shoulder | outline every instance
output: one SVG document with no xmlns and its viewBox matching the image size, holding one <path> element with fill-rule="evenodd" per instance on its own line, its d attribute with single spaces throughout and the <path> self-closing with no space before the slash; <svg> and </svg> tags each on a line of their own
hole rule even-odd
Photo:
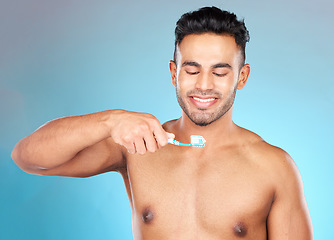
<svg viewBox="0 0 334 240">
<path fill-rule="evenodd" d="M 252 135 L 253 139 L 249 144 L 249 149 L 251 160 L 257 163 L 261 168 L 269 181 L 273 187 L 274 193 L 274 199 L 290 199 L 287 201 L 296 202 L 294 203 L 303 201 L 304 197 L 303 198 L 304 193 L 302 179 L 299 171 L 294 161 L 290 155 L 284 150 L 276 146 L 269 144 L 256 134 L 249 131 L 250 132 L 246 133 Z"/>
<path fill-rule="evenodd" d="M 248 158 L 251 162 L 256 164 L 257 168 L 262 170 L 261 173 L 266 177 L 266 183 L 269 183 L 273 191 L 273 196 L 272 203 L 269 215 L 267 219 L 268 237 L 271 239 L 282 239 L 288 237 L 292 239 L 313 239 L 313 229 L 304 193 L 302 179 L 298 169 L 294 161 L 288 153 L 281 148 L 271 145 L 255 134 L 247 130 L 243 133 L 249 135 L 248 142 L 246 145 L 249 150 L 247 152 L 250 157 Z"/>
<path fill-rule="evenodd" d="M 251 156 L 250 161 L 255 162 L 262 171 L 261 172 L 266 178 L 266 183 L 269 183 L 273 193 L 270 211 L 267 219 L 268 239 L 283 239 L 287 238 L 292 239 L 313 239 L 313 228 L 304 193 L 303 185 L 300 173 L 294 161 L 288 153 L 282 149 L 268 143 L 254 133 L 248 132 L 253 140 L 249 142 L 248 147 L 250 150 Z"/>
<path fill-rule="evenodd" d="M 241 129 L 241 133 L 243 136 L 243 143 L 244 147 L 248 148 L 252 155 L 256 156 L 259 159 L 265 161 L 269 164 L 273 164 L 294 165 L 294 163 L 292 159 L 288 153 L 282 149 L 276 146 L 272 145 L 267 142 L 257 134 L 246 129 Z"/>
<path fill-rule="evenodd" d="M 270 179 L 274 181 L 276 186 L 278 185 L 282 185 L 293 182 L 298 183 L 300 180 L 300 175 L 297 167 L 294 161 L 288 153 L 284 150 L 276 146 L 270 144 L 264 140 L 258 135 L 246 129 L 242 129 L 242 134 L 245 136 L 246 142 L 244 147 L 247 149 L 247 153 L 251 161 L 255 162 L 264 169 L 270 178 Z"/>
</svg>

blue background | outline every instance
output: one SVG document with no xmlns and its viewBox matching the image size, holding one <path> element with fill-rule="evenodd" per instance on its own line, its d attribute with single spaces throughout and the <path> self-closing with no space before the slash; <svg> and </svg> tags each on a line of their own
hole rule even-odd
<svg viewBox="0 0 334 240">
<path fill-rule="evenodd" d="M 291 0 L 273 1 L 201 1 L 197 0 L 179 1 L 175 0 L 163 1 L 144 0 L 140 1 L 34 0 L 0 0 L 0 231 L 0 239 L 82 239 L 132 239 L 131 226 L 131 213 L 121 176 L 116 173 L 108 173 L 84 179 L 34 176 L 23 172 L 11 160 L 10 153 L 17 142 L 47 121 L 63 116 L 83 114 L 117 108 L 152 113 L 162 122 L 179 117 L 181 113 L 169 75 L 168 62 L 173 56 L 175 22 L 183 13 L 207 5 L 213 5 L 235 12 L 240 18 L 244 18 L 252 39 L 246 49 L 247 61 L 252 67 L 249 80 L 245 88 L 237 93 L 234 110 L 234 122 L 257 133 L 270 143 L 286 150 L 296 162 L 303 178 L 305 193 L 314 227 L 315 239 L 332 239 L 333 203 L 334 199 L 333 182 L 333 137 L 334 133 L 333 62 L 333 2 L 324 0 L 312 1 Z"/>
</svg>

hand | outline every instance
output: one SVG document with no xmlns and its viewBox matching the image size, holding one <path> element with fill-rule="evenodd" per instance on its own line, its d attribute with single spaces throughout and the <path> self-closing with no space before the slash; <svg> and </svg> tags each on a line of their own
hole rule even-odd
<svg viewBox="0 0 334 240">
<path fill-rule="evenodd" d="M 121 110 L 116 110 L 117 112 L 112 119 L 113 123 L 112 129 L 111 136 L 116 143 L 121 145 L 125 147 L 129 153 L 133 154 L 135 153 L 144 154 L 148 151 L 150 152 L 154 152 L 158 149 L 168 144 L 168 138 L 173 138 L 176 136 L 174 134 L 166 132 L 162 127 L 159 121 L 151 114 L 143 113 L 132 112 Z"/>
</svg>

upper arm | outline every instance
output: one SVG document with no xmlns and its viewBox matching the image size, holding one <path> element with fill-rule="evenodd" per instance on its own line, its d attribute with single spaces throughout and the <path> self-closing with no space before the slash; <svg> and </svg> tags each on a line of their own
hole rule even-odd
<svg viewBox="0 0 334 240">
<path fill-rule="evenodd" d="M 84 149 L 76 154 L 72 159 L 61 165 L 54 168 L 48 169 L 41 169 L 36 172 L 30 172 L 34 174 L 47 175 L 59 176 L 80 177 L 87 177 L 111 171 L 117 171 L 125 167 L 125 160 L 124 155 L 122 151 L 121 146 L 113 142 L 112 138 L 108 138 Z"/>
<path fill-rule="evenodd" d="M 309 240 L 313 239 L 313 231 L 308 209 L 304 195 L 301 177 L 297 168 L 291 157 L 286 154 L 280 161 L 280 166 L 276 169 L 278 173 L 277 175 L 276 184 L 275 198 L 270 211 L 267 222 L 268 234 L 269 240 L 282 240 L 286 239 L 301 240 Z"/>
</svg>

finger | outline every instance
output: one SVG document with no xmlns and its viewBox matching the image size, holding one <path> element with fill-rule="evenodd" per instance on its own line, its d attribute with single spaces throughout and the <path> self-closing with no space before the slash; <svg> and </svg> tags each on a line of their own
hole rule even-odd
<svg viewBox="0 0 334 240">
<path fill-rule="evenodd" d="M 151 132 L 147 132 L 149 133 L 145 134 L 144 139 L 146 147 L 146 149 L 150 152 L 155 152 L 157 150 L 158 146 L 158 145 L 155 138 Z"/>
<path fill-rule="evenodd" d="M 157 126 L 153 129 L 153 131 L 154 135 L 159 147 L 164 146 L 168 143 L 168 136 L 167 134 L 161 126 L 161 125 Z"/>
<path fill-rule="evenodd" d="M 122 144 L 127 150 L 130 154 L 134 154 L 136 153 L 136 149 L 134 143 L 132 142 L 127 142 L 129 143 L 124 143 Z"/>
<path fill-rule="evenodd" d="M 174 139 L 175 137 L 176 136 L 172 133 L 166 132 L 167 134 L 168 139 Z"/>
<path fill-rule="evenodd" d="M 144 142 L 144 139 L 142 138 L 137 138 L 134 143 L 135 147 L 137 153 L 141 154 L 145 154 L 147 150 L 146 149 Z"/>
</svg>

